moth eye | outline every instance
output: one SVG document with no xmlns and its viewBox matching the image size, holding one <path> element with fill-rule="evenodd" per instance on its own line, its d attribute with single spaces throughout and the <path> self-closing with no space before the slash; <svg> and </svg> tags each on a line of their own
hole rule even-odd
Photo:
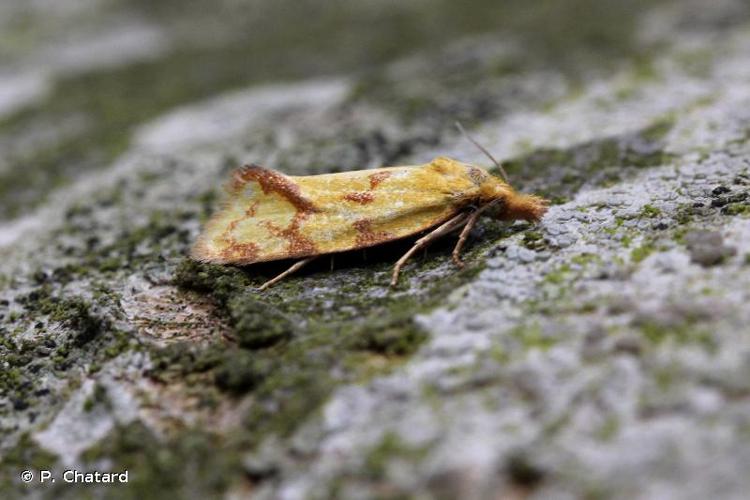
<svg viewBox="0 0 750 500">
<path fill-rule="evenodd" d="M 480 185 L 486 180 L 487 176 L 483 171 L 479 169 L 474 167 L 470 167 L 468 172 L 471 179 L 476 185 Z"/>
</svg>

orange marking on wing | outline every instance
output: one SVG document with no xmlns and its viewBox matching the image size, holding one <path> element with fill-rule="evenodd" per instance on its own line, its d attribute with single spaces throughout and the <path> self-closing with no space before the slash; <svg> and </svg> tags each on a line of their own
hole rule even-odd
<svg viewBox="0 0 750 500">
<path fill-rule="evenodd" d="M 258 206 L 259 205 L 258 201 L 254 201 L 247 209 L 246 208 L 245 215 L 249 217 L 253 217 L 256 215 Z"/>
<path fill-rule="evenodd" d="M 355 192 L 353 193 L 349 193 L 343 196 L 343 199 L 353 202 L 361 204 L 366 204 L 371 203 L 374 199 L 374 195 L 370 192 Z"/>
<path fill-rule="evenodd" d="M 230 222 L 225 230 L 217 239 L 224 241 L 227 245 L 231 245 L 235 243 L 235 239 L 233 233 L 240 221 L 241 220 L 237 219 Z"/>
<path fill-rule="evenodd" d="M 365 247 L 374 245 L 384 241 L 388 241 L 394 238 L 392 234 L 382 231 L 374 231 L 372 227 L 372 222 L 366 218 L 353 223 L 354 228 L 356 229 L 358 233 L 356 239 L 356 243 L 358 247 Z"/>
<path fill-rule="evenodd" d="M 239 219 L 230 222 L 225 230 L 218 239 L 222 240 L 227 245 L 219 252 L 219 256 L 222 260 L 229 261 L 254 261 L 259 257 L 260 249 L 257 244 L 251 242 L 243 243 L 237 242 L 233 233 L 240 221 Z"/>
<path fill-rule="evenodd" d="M 317 212 L 318 210 L 313 203 L 302 195 L 298 186 L 288 178 L 282 174 L 253 164 L 244 166 L 236 170 L 234 173 L 230 189 L 237 191 L 246 183 L 250 181 L 257 181 L 264 193 L 275 192 L 287 199 L 297 210 L 305 212 Z"/>
<path fill-rule="evenodd" d="M 378 172 L 368 176 L 370 183 L 370 190 L 373 190 L 377 188 L 377 186 L 391 176 L 391 172 Z"/>
<path fill-rule="evenodd" d="M 254 243 L 239 243 L 233 240 L 229 245 L 220 252 L 221 260 L 239 262 L 245 261 L 253 262 L 257 260 L 260 250 L 258 246 Z"/>
<path fill-rule="evenodd" d="M 274 235 L 286 239 L 288 243 L 288 253 L 290 257 L 295 256 L 309 255 L 318 253 L 318 250 L 313 240 L 300 233 L 300 222 L 308 215 L 303 212 L 297 212 L 294 217 L 291 223 L 287 228 L 283 229 L 269 221 L 263 221 L 264 226 Z"/>
</svg>

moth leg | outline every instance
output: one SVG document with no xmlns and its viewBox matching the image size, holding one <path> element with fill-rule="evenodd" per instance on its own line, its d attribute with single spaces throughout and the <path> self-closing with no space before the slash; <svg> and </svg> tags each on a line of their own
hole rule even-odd
<svg viewBox="0 0 750 500">
<path fill-rule="evenodd" d="M 460 258 L 460 253 L 471 231 L 477 222 L 480 213 L 478 209 L 470 215 L 461 232 L 457 243 L 452 253 L 452 259 L 455 265 L 460 268 L 464 268 L 464 264 Z"/>
<path fill-rule="evenodd" d="M 313 260 L 317 258 L 317 256 L 313 256 L 298 261 L 291 266 L 285 271 L 281 273 L 272 279 L 267 281 L 260 286 L 259 290 L 263 291 L 281 280 L 287 276 L 297 271 L 304 266 Z"/>
<path fill-rule="evenodd" d="M 499 203 L 499 200 L 495 200 L 480 207 L 471 214 L 461 232 L 457 243 L 452 253 L 452 258 L 455 265 L 460 268 L 464 268 L 464 263 L 461 261 L 460 256 L 461 251 L 471 231 L 476 224 L 480 215 L 489 208 Z"/>
<path fill-rule="evenodd" d="M 433 241 L 449 233 L 466 220 L 468 215 L 464 213 L 455 216 L 415 242 L 411 249 L 404 254 L 395 264 L 392 276 L 391 286 L 395 286 L 397 282 L 401 270 L 404 265 L 413 254 L 430 244 Z"/>
</svg>

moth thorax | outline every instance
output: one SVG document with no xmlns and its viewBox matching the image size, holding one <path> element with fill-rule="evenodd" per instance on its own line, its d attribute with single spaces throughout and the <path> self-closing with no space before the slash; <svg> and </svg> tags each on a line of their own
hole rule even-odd
<svg viewBox="0 0 750 500">
<path fill-rule="evenodd" d="M 481 198 L 483 202 L 489 202 L 498 199 L 504 199 L 514 194 L 514 193 L 511 187 L 495 178 L 490 178 L 481 184 L 479 189 Z"/>
</svg>

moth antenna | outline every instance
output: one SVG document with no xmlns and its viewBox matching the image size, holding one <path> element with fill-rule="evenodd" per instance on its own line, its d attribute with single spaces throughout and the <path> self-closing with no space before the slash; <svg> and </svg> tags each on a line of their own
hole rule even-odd
<svg viewBox="0 0 750 500">
<path fill-rule="evenodd" d="M 504 182 L 509 183 L 508 176 L 506 172 L 500 163 L 492 156 L 490 152 L 469 135 L 459 121 L 455 121 L 455 125 L 458 129 L 464 136 L 467 139 L 473 144 L 491 160 L 500 172 Z"/>
</svg>

